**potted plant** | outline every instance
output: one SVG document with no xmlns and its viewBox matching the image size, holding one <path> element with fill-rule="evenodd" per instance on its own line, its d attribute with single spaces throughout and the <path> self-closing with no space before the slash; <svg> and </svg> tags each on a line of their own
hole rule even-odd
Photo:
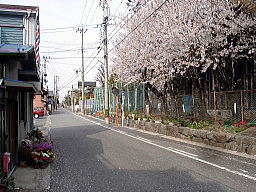
<svg viewBox="0 0 256 192">
<path fill-rule="evenodd" d="M 24 167 L 24 168 L 28 167 L 28 163 L 30 160 L 31 152 L 32 142 L 30 140 L 24 139 L 26 140 L 22 140 L 21 145 L 18 152 L 19 165 L 20 167 Z"/>
<path fill-rule="evenodd" d="M 15 186 L 14 177 L 10 176 L 8 177 L 6 173 L 2 173 L 1 177 L 0 178 L 1 179 L 0 184 L 0 192 L 9 191 L 10 191 L 14 190 Z"/>
<path fill-rule="evenodd" d="M 143 120 L 146 121 L 148 121 L 150 119 L 147 117 L 148 116 L 144 114 L 143 116 Z"/>
</svg>

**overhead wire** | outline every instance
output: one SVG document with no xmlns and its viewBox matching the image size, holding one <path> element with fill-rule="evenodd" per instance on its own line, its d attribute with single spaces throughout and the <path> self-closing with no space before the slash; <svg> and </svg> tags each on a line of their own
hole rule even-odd
<svg viewBox="0 0 256 192">
<path fill-rule="evenodd" d="M 102 48 L 103 47 L 100 47 L 97 53 L 94 57 L 91 56 L 95 53 L 95 51 L 97 51 L 96 49 L 94 52 L 93 52 L 90 57 L 93 58 L 89 64 L 86 66 L 85 71 L 96 58 L 99 58 L 97 57 L 100 52 Z M 75 80 L 77 79 L 80 74 L 76 74 L 78 75 L 73 79 L 67 83 L 63 84 L 61 87 L 65 87 L 71 83 Z M 87 72 L 86 74 L 88 74 L 90 70 L 88 71 Z M 74 76 L 73 74 L 72 78 Z M 59 89 L 61 90 L 63 88 Z M 80 71 L 79 73 L 81 73 Z"/>
<path fill-rule="evenodd" d="M 113 14 L 114 15 L 115 15 L 117 11 L 120 7 L 124 0 L 122 0 L 118 6 L 117 7 Z"/>
<path fill-rule="evenodd" d="M 50 59 L 69 59 L 78 58 L 82 58 L 80 57 L 54 57 Z M 86 59 L 91 59 L 95 57 L 93 57 L 83 57 Z M 101 57 L 96 57 L 99 58 L 103 58 Z"/>
<path fill-rule="evenodd" d="M 90 14 L 93 4 L 94 1 L 90 1 L 92 2 L 90 7 L 86 18 L 85 23 L 86 24 Z"/>
<path fill-rule="evenodd" d="M 52 51 L 48 51 L 42 52 L 40 53 L 57 53 L 68 52 L 81 51 L 81 48 L 77 48 L 75 49 L 71 49 L 63 50 L 55 51 L 57 50 Z M 85 50 L 95 49 L 95 47 L 89 47 L 87 48 L 82 49 Z"/>
<path fill-rule="evenodd" d="M 98 8 L 99 8 L 99 5 L 97 5 L 95 10 L 93 14 L 89 23 L 89 25 L 92 21 L 96 13 Z"/>
<path fill-rule="evenodd" d="M 67 65 L 71 66 L 76 64 L 73 63 L 72 61 L 72 63 L 70 62 L 71 63 L 59 62 L 54 61 L 54 64 Z"/>
<path fill-rule="evenodd" d="M 129 33 L 125 35 L 123 39 L 119 42 L 110 50 L 108 51 L 110 52 L 116 48 L 118 46 L 129 36 L 139 27 L 145 22 L 153 15 L 165 5 L 165 3 L 166 3 L 170 0 L 166 0 L 158 6 L 155 10 L 144 19 L 134 28 Z"/>
<path fill-rule="evenodd" d="M 87 0 L 86 0 L 83 10 L 82 15 L 80 20 L 79 25 L 81 25 L 83 17 L 87 4 Z"/>
<path fill-rule="evenodd" d="M 126 23 L 121 26 L 118 26 L 124 21 L 119 22 L 121 23 L 119 24 L 110 32 L 109 36 L 111 36 L 116 29 L 119 27 L 121 28 L 117 31 L 119 31 L 127 22 L 128 24 L 128 21 L 132 18 L 128 18 L 126 22 L 124 22 Z M 129 11 L 129 8 L 127 7 L 124 13 L 124 16 L 126 13 L 128 9 Z M 128 16 L 128 13 L 126 16 L 123 17 L 126 17 Z M 116 33 L 113 35 L 114 36 Z M 111 38 L 112 38 L 113 37 L 111 37 Z"/>
<path fill-rule="evenodd" d="M 72 26 L 55 28 L 50 28 L 40 29 L 40 32 L 43 31 L 60 30 L 67 29 L 74 29 L 80 27 L 81 27 L 80 23 L 78 26 Z M 99 24 L 86 24 L 88 25 L 84 25 L 87 27 L 101 25 Z"/>
</svg>

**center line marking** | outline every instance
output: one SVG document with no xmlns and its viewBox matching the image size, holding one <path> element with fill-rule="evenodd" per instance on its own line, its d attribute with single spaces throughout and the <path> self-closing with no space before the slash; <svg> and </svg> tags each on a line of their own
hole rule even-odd
<svg viewBox="0 0 256 192">
<path fill-rule="evenodd" d="M 106 126 L 101 124 L 99 125 L 101 126 L 114 132 L 116 132 L 124 135 L 134 139 L 139 140 L 146 143 L 157 147 L 163 149 L 167 150 L 185 157 L 187 157 L 196 161 L 212 166 L 228 172 L 231 173 L 256 181 L 256 177 L 251 176 L 244 173 L 238 171 L 232 170 L 228 168 L 215 164 L 202 159 L 200 159 L 196 157 L 186 153 L 182 152 L 177 149 L 173 149 L 159 145 L 150 141 L 149 141 L 142 139 L 141 139 L 136 136 L 130 135 L 124 132 L 120 132 L 119 130 L 116 130 L 108 126 Z M 85 117 L 83 117 L 73 113 L 74 115 L 90 122 L 94 124 L 98 125 L 100 124 L 99 123 L 93 121 Z"/>
</svg>

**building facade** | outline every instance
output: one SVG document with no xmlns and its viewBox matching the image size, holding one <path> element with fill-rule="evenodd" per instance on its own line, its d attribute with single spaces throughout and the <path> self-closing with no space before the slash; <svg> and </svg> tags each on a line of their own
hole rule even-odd
<svg viewBox="0 0 256 192">
<path fill-rule="evenodd" d="M 10 153 L 10 159 L 9 170 L 15 167 L 17 161 L 18 147 L 22 139 L 24 139 L 29 131 L 34 127 L 33 122 L 33 100 L 35 93 L 40 93 L 41 89 L 39 70 L 39 24 L 39 8 L 30 6 L 21 6 L 0 4 L 0 84 L 0 133 L 0 154 L 1 152 L 0 161 L 1 169 L 2 171 L 3 159 L 3 155 L 6 151 Z"/>
</svg>

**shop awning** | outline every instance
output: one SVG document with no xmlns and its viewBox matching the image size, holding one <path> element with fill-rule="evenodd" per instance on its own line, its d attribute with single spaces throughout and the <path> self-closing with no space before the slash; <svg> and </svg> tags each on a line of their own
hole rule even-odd
<svg viewBox="0 0 256 192">
<path fill-rule="evenodd" d="M 37 92 L 37 90 L 34 84 L 30 82 L 26 82 L 22 81 L 14 80 L 6 78 L 5 78 L 1 80 L 0 81 L 1 83 L 2 81 L 1 85 L 5 87 L 15 87 L 24 89 L 29 92 Z"/>
<path fill-rule="evenodd" d="M 26 45 L 10 44 L 0 44 L 0 54 L 26 54 L 31 51 L 33 51 L 33 46 Z"/>
</svg>

